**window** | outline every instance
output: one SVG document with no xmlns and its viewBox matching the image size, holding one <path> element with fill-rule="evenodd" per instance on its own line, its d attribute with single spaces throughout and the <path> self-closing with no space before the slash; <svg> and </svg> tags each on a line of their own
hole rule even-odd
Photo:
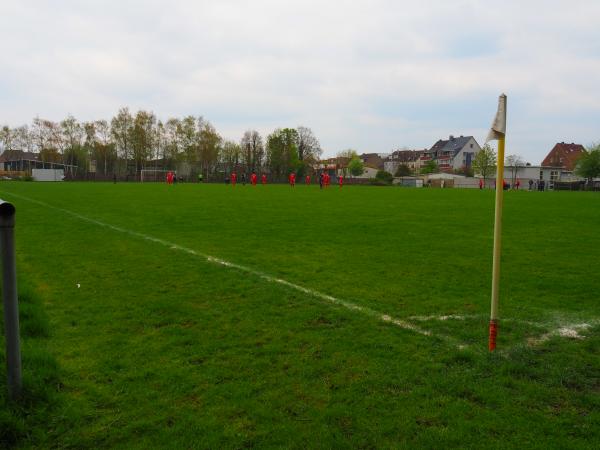
<svg viewBox="0 0 600 450">
<path fill-rule="evenodd" d="M 539 180 L 543 180 L 544 178 L 543 174 L 544 176 L 544 174 L 542 170 L 540 170 Z"/>
<path fill-rule="evenodd" d="M 473 143 L 471 143 L 470 146 L 470 148 L 473 148 Z"/>
<path fill-rule="evenodd" d="M 557 181 L 559 177 L 559 174 L 557 170 L 552 170 L 550 174 L 550 180 L 553 181 Z"/>
</svg>

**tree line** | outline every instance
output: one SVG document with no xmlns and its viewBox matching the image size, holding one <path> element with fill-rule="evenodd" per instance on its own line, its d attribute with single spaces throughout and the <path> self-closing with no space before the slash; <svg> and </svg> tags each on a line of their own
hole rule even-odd
<svg viewBox="0 0 600 450">
<path fill-rule="evenodd" d="M 239 142 L 224 139 L 210 122 L 202 117 L 189 116 L 162 121 L 152 112 L 140 110 L 134 114 L 125 106 L 111 120 L 79 121 L 71 115 L 58 123 L 37 117 L 30 124 L 12 128 L 5 124 L 0 130 L 0 143 L 2 151 L 19 150 L 37 153 L 41 162 L 66 164 L 68 174 L 81 177 L 93 172 L 100 176 L 138 176 L 142 169 L 175 170 L 185 164 L 190 175 L 201 174 L 207 178 L 227 175 L 234 171 L 268 173 L 275 179 L 284 179 L 292 170 L 301 176 L 311 170 L 319 160 L 322 151 L 318 140 L 310 128 L 302 126 L 295 128 L 278 128 L 264 138 L 255 130 L 246 130 Z"/>
</svg>

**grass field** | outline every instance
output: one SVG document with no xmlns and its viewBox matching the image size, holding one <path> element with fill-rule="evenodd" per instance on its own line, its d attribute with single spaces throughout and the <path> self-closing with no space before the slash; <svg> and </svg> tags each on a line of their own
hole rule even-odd
<svg viewBox="0 0 600 450">
<path fill-rule="evenodd" d="M 0 196 L 17 207 L 17 245 L 22 309 L 25 398 L 18 404 L 7 403 L 4 384 L 0 385 L 0 436 L 4 445 L 51 447 L 191 448 L 272 447 L 317 448 L 347 447 L 442 448 L 597 448 L 600 444 L 600 233 L 600 195 L 593 193 L 547 192 L 507 192 L 505 200 L 504 240 L 498 353 L 487 353 L 494 192 L 490 191 L 351 187 L 321 191 L 316 187 L 199 185 L 38 183 L 2 182 Z"/>
</svg>

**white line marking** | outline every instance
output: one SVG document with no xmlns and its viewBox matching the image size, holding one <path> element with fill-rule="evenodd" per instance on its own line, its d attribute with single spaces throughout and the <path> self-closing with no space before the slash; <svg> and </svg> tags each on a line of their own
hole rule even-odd
<svg viewBox="0 0 600 450">
<path fill-rule="evenodd" d="M 475 318 L 480 317 L 475 315 L 461 315 L 452 314 L 448 315 L 440 315 L 420 316 L 422 315 L 412 316 L 408 317 L 409 320 L 420 321 L 431 321 L 436 320 L 436 321 L 459 320 L 464 320 L 468 318 Z"/>
<path fill-rule="evenodd" d="M 405 321 L 379 312 L 370 308 L 362 306 L 290 282 L 280 278 L 276 278 L 256 270 L 193 250 L 168 241 L 130 230 L 87 217 L 75 212 L 17 194 L 7 193 L 13 196 L 47 208 L 57 210 L 84 221 L 122 233 L 162 245 L 170 249 L 183 252 L 204 259 L 208 262 L 249 273 L 271 283 L 279 284 L 332 304 L 338 305 L 352 311 L 356 311 L 384 322 L 392 324 L 404 329 L 426 336 L 436 337 L 453 343 L 460 348 L 465 348 L 465 346 L 456 344 L 452 338 L 445 336 L 434 335 L 429 331 Z"/>
<path fill-rule="evenodd" d="M 528 339 L 528 344 L 532 346 L 539 345 L 547 341 L 553 337 L 558 336 L 565 338 L 581 340 L 585 339 L 585 336 L 579 333 L 587 330 L 599 322 L 594 320 L 589 323 L 565 324 L 556 329 L 544 334 L 537 338 L 532 338 Z"/>
</svg>

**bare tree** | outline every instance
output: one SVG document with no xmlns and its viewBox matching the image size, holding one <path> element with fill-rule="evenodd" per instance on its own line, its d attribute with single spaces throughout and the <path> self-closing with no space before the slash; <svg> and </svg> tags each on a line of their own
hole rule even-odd
<svg viewBox="0 0 600 450">
<path fill-rule="evenodd" d="M 182 126 L 180 120 L 176 118 L 171 118 L 167 120 L 165 128 L 165 137 L 166 143 L 163 149 L 163 159 L 170 164 L 177 160 L 181 151 L 182 140 L 181 135 Z"/>
<path fill-rule="evenodd" d="M 44 124 L 44 120 L 36 116 L 33 120 L 31 134 L 32 140 L 38 152 L 48 147 L 47 143 L 51 140 L 48 132 L 48 128 Z"/>
<path fill-rule="evenodd" d="M 511 175 L 511 186 L 515 187 L 515 181 L 518 176 L 518 172 L 521 167 L 524 167 L 525 163 L 522 157 L 518 155 L 510 155 L 506 157 L 505 166 L 510 167 Z"/>
<path fill-rule="evenodd" d="M 154 139 L 155 135 L 154 128 L 156 122 L 156 118 L 152 112 L 151 112 L 141 110 L 136 113 L 131 131 L 131 138 L 132 150 L 135 167 L 135 174 L 137 175 L 140 169 L 143 169 L 145 164 L 149 157 L 151 157 L 154 145 Z"/>
<path fill-rule="evenodd" d="M 264 158 L 265 152 L 263 140 L 258 131 L 254 130 L 249 130 L 244 133 L 240 144 L 242 151 L 242 159 L 248 171 L 256 171 L 262 166 Z"/>
<path fill-rule="evenodd" d="M 181 145 L 181 150 L 187 161 L 191 164 L 197 160 L 197 141 L 196 118 L 193 116 L 187 116 L 181 120 L 180 126 L 178 132 Z"/>
<path fill-rule="evenodd" d="M 236 170 L 237 166 L 240 162 L 241 156 L 241 149 L 240 145 L 235 142 L 231 141 L 225 141 L 222 146 L 222 150 L 220 154 L 220 161 L 224 166 L 227 172 L 230 173 Z"/>
<path fill-rule="evenodd" d="M 53 147 L 58 148 L 63 157 L 64 163 L 68 164 L 69 172 L 72 173 L 75 156 L 80 150 L 85 131 L 80 123 L 70 114 L 67 118 L 60 122 L 60 126 L 56 128 L 56 132 L 52 133 L 53 139 Z"/>
<path fill-rule="evenodd" d="M 108 167 L 110 166 L 114 174 L 114 172 L 116 159 L 115 146 L 111 139 L 111 131 L 110 126 L 106 120 L 98 120 L 94 122 L 95 138 L 93 153 L 96 161 L 102 161 L 102 172 L 104 176 L 109 175 Z"/>
<path fill-rule="evenodd" d="M 297 139 L 298 159 L 302 161 L 310 157 L 319 158 L 322 152 L 319 142 L 313 133 L 311 129 L 303 126 L 299 126 L 296 131 L 297 131 Z"/>
<path fill-rule="evenodd" d="M 198 161 L 200 162 L 203 173 L 206 178 L 208 178 L 209 173 L 215 166 L 218 161 L 221 148 L 222 139 L 210 122 L 206 121 L 199 117 L 198 124 L 199 128 L 197 133 L 198 139 Z"/>
</svg>

